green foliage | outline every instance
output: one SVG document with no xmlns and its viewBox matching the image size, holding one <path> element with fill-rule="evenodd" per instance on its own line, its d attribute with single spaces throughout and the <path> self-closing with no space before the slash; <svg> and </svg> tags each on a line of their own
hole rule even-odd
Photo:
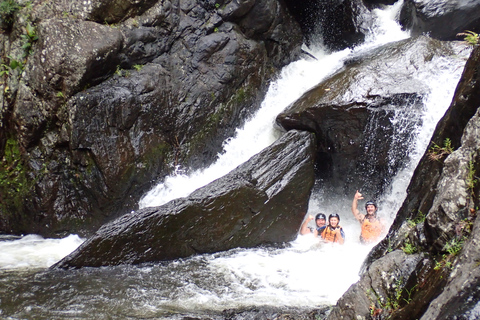
<svg viewBox="0 0 480 320">
<path fill-rule="evenodd" d="M 4 64 L 1 64 L 0 67 L 0 76 L 8 75 L 6 76 L 8 76 L 10 72 L 9 68 L 10 67 Z"/>
<path fill-rule="evenodd" d="M 16 70 L 14 69 L 20 68 L 22 71 L 24 68 L 24 64 L 21 60 L 17 60 L 17 59 L 10 56 L 7 57 L 11 60 L 10 61 L 9 66 L 11 70 Z"/>
<path fill-rule="evenodd" d="M 468 162 L 467 168 L 468 172 L 467 173 L 467 178 L 466 180 L 467 188 L 470 192 L 473 197 L 474 195 L 474 190 L 475 186 L 478 181 L 478 179 L 475 175 L 475 165 L 473 160 Z"/>
<path fill-rule="evenodd" d="M 115 75 L 122 77 L 128 77 L 132 74 L 131 73 L 129 70 L 125 70 L 120 67 L 120 65 L 117 65 L 116 72 L 115 70 Z"/>
<path fill-rule="evenodd" d="M 142 70 L 144 66 L 144 65 L 135 64 L 134 66 L 133 64 L 133 68 L 138 71 Z"/>
<path fill-rule="evenodd" d="M 409 240 L 406 240 L 403 247 L 401 247 L 402 251 L 407 254 L 413 254 L 417 252 L 417 248 L 412 244 L 411 244 Z"/>
<path fill-rule="evenodd" d="M 372 319 L 389 319 L 392 313 L 400 309 L 403 305 L 411 303 L 413 299 L 412 296 L 416 290 L 416 285 L 408 290 L 404 282 L 403 277 L 398 278 L 393 285 L 392 283 L 390 292 L 386 298 L 382 297 L 370 287 L 366 293 L 369 297 L 370 302 L 370 314 L 372 317 Z"/>
<path fill-rule="evenodd" d="M 406 220 L 409 227 L 413 227 L 412 228 L 419 224 L 424 222 L 426 218 L 426 217 L 423 213 L 419 211 L 419 212 L 415 218 L 413 219 L 408 219 Z"/>
<path fill-rule="evenodd" d="M 409 290 L 406 288 L 404 288 L 406 293 L 408 294 L 408 297 L 403 299 L 408 305 L 412 300 L 412 295 L 415 291 L 417 286 L 417 284 L 415 285 Z"/>
<path fill-rule="evenodd" d="M 4 153 L 4 155 L 0 163 L 0 205 L 4 208 L 15 209 L 19 210 L 22 202 L 31 185 L 28 181 L 21 156 L 20 149 L 16 140 L 10 138 L 6 142 Z"/>
<path fill-rule="evenodd" d="M 441 261 L 436 261 L 436 263 L 434 269 L 435 270 L 439 270 L 443 268 L 447 268 L 451 269 L 452 267 L 452 262 L 450 261 L 451 257 L 451 256 L 444 254 L 443 253 Z"/>
<path fill-rule="evenodd" d="M 475 32 L 466 30 L 466 31 L 457 34 L 457 36 L 463 36 L 466 43 L 472 46 L 474 46 L 478 45 L 479 41 L 479 35 L 476 33 Z"/>
<path fill-rule="evenodd" d="M 465 238 L 460 239 L 454 238 L 445 244 L 444 249 L 446 251 L 451 255 L 454 256 L 458 254 L 461 250 L 462 249 L 464 244 Z"/>
<path fill-rule="evenodd" d="M 441 147 L 432 141 L 432 145 L 433 144 L 428 151 L 428 155 L 431 160 L 439 160 L 446 155 L 452 154 L 453 150 L 451 143 L 451 140 L 448 138 L 446 138 L 443 143 L 443 147 Z"/>
<path fill-rule="evenodd" d="M 8 64 L 2 63 L 0 66 L 0 76 L 5 76 L 3 75 L 10 76 L 13 71 L 18 68 L 20 68 L 20 70 L 23 70 L 24 68 L 24 64 L 20 61 L 15 59 L 10 56 L 7 57 L 11 60 L 10 61 Z"/>
<path fill-rule="evenodd" d="M 394 295 L 394 299 L 392 299 L 390 300 L 390 304 L 393 310 L 395 310 L 399 309 L 400 305 L 401 298 L 402 294 L 403 282 L 403 278 L 401 278 L 397 280 L 394 287 L 395 289 Z"/>
<path fill-rule="evenodd" d="M 0 3 L 0 19 L 4 21 L 5 25 L 9 28 L 13 25 L 15 13 L 20 9 L 20 5 L 14 0 L 2 0 Z"/>
<path fill-rule="evenodd" d="M 32 47 L 34 42 L 38 40 L 38 35 L 36 34 L 36 30 L 34 26 L 32 26 L 29 21 L 26 26 L 25 29 L 25 33 L 21 35 L 22 41 L 23 39 L 23 43 L 22 47 L 24 51 L 24 57 L 27 57 L 32 51 Z"/>
</svg>

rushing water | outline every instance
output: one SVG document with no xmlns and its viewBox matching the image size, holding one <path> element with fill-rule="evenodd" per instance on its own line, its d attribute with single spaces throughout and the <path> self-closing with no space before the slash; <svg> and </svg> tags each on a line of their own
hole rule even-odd
<svg viewBox="0 0 480 320">
<path fill-rule="evenodd" d="M 225 309 L 247 308 L 254 306 L 294 307 L 306 310 L 326 304 L 333 304 L 358 278 L 358 270 L 371 247 L 358 244 L 359 226 L 352 219 L 349 209 L 351 199 L 336 199 L 328 205 L 321 199 L 321 191 L 311 197 L 308 214 L 319 212 L 342 212 L 342 224 L 347 235 L 346 245 L 320 245 L 312 235 L 300 236 L 294 241 L 280 248 L 235 249 L 225 252 L 154 264 L 52 271 L 46 269 L 81 244 L 83 240 L 74 235 L 61 240 L 45 239 L 32 234 L 16 240 L 0 239 L 0 318 L 15 319 L 89 319 L 97 318 L 160 319 L 179 319 L 183 316 L 215 315 Z M 393 20 L 400 3 L 385 11 L 376 10 L 377 22 L 365 44 L 357 48 L 328 54 L 317 48 L 310 52 L 318 59 L 305 59 L 297 61 L 284 68 L 279 79 L 272 84 L 260 110 L 243 128 L 237 130 L 236 136 L 225 142 L 223 152 L 216 163 L 210 167 L 188 175 L 179 172 L 145 195 L 140 204 L 141 207 L 160 205 L 172 199 L 187 195 L 192 191 L 225 174 L 269 145 L 281 134 L 273 125 L 276 115 L 308 89 L 341 67 L 346 58 L 385 43 L 409 37 Z M 436 124 L 449 105 L 465 62 L 466 50 L 463 57 L 445 57 L 432 60 L 426 69 L 416 76 L 430 86 L 430 93 L 424 98 L 425 110 L 419 115 L 422 125 L 415 129 L 415 141 L 410 149 L 409 162 L 396 176 L 390 188 L 391 192 L 380 199 L 380 213 L 391 222 L 405 195 L 405 191 L 414 169 L 426 147 Z M 391 121 L 402 123 L 400 115 Z"/>
</svg>

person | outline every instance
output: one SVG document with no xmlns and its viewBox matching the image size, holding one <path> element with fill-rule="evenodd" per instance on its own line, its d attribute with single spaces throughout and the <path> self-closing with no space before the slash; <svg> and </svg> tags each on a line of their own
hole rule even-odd
<svg viewBox="0 0 480 320">
<path fill-rule="evenodd" d="M 322 239 L 323 239 L 327 242 L 333 242 L 341 244 L 344 244 L 345 236 L 344 232 L 342 228 L 339 224 L 340 220 L 340 216 L 335 213 L 333 213 L 329 215 L 329 219 L 328 220 L 329 224 L 318 231 Z"/>
<path fill-rule="evenodd" d="M 326 218 L 325 214 L 321 213 L 318 213 L 315 217 L 316 228 L 310 227 L 308 227 L 308 223 L 315 218 L 311 215 L 309 215 L 302 225 L 300 230 L 300 234 L 304 235 L 306 234 L 313 233 L 316 238 L 318 235 L 318 230 L 322 228 L 326 225 Z"/>
<path fill-rule="evenodd" d="M 385 222 L 377 216 L 377 212 L 378 208 L 376 203 L 371 200 L 366 202 L 365 207 L 366 215 L 361 214 L 358 208 L 358 200 L 364 199 L 361 193 L 357 190 L 353 200 L 351 209 L 353 214 L 357 220 L 361 225 L 361 230 L 360 241 L 365 244 L 374 242 L 378 240 L 381 235 L 385 232 L 386 226 Z"/>
</svg>

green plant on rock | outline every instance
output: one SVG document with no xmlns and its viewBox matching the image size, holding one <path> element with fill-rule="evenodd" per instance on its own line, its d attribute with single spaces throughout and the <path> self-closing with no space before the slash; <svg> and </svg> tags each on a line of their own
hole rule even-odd
<svg viewBox="0 0 480 320">
<path fill-rule="evenodd" d="M 426 217 L 423 213 L 419 211 L 419 212 L 416 217 L 412 219 L 408 219 L 406 220 L 409 227 L 413 227 L 412 228 L 419 224 L 424 222 L 426 218 Z"/>
<path fill-rule="evenodd" d="M 434 269 L 435 270 L 439 270 L 444 268 L 448 268 L 451 269 L 452 267 L 451 256 L 449 255 L 443 254 L 441 260 L 437 261 L 436 262 Z"/>
<path fill-rule="evenodd" d="M 431 143 L 433 144 L 430 148 L 427 153 L 430 160 L 434 160 L 437 161 L 441 159 L 443 157 L 452 153 L 453 149 L 451 144 L 451 140 L 447 137 L 444 141 L 443 146 L 441 147 L 434 142 Z"/>
<path fill-rule="evenodd" d="M 12 210 L 13 209 L 20 210 L 23 201 L 27 193 L 31 186 L 31 181 L 28 179 L 21 155 L 19 146 L 17 141 L 11 138 L 6 140 L 4 155 L 0 163 L 0 205 L 4 208 Z"/>
<path fill-rule="evenodd" d="M 466 30 L 466 31 L 457 34 L 458 37 L 463 36 L 466 43 L 472 46 L 474 46 L 478 45 L 479 41 L 479 35 L 476 33 L 475 32 Z"/>
<path fill-rule="evenodd" d="M 15 19 L 15 13 L 20 9 L 20 5 L 14 0 L 3 0 L 1 1 L 0 2 L 0 18 L 3 22 L 3 24 L 6 28 L 10 28 L 13 24 Z"/>
<path fill-rule="evenodd" d="M 1 64 L 0 67 L 0 76 L 8 75 L 7 76 L 10 74 L 10 70 L 9 66 L 5 64 Z"/>
<path fill-rule="evenodd" d="M 464 244 L 465 238 L 460 239 L 456 238 L 454 238 L 445 244 L 444 249 L 446 251 L 452 256 L 454 256 L 458 254 L 461 250 L 462 249 Z"/>
<path fill-rule="evenodd" d="M 120 77 L 129 77 L 131 74 L 130 70 L 126 70 L 122 69 L 120 65 L 117 65 L 116 72 L 115 70 L 115 75 L 119 76 Z"/>
<path fill-rule="evenodd" d="M 406 240 L 401 248 L 404 253 L 409 254 L 413 254 L 417 252 L 417 248 L 412 244 L 411 244 L 409 240 Z"/>
<path fill-rule="evenodd" d="M 474 197 L 474 188 L 478 181 L 478 179 L 475 175 L 475 164 L 473 160 L 471 162 L 470 160 L 467 166 L 467 175 L 466 182 L 467 188 L 469 191 L 472 197 Z"/>
<path fill-rule="evenodd" d="M 26 27 L 24 28 L 25 32 L 21 37 L 23 41 L 23 43 L 22 47 L 24 51 L 24 57 L 27 57 L 32 51 L 32 47 L 34 42 L 38 40 L 38 35 L 36 34 L 36 30 L 34 26 L 33 26 L 28 22 Z"/>
<path fill-rule="evenodd" d="M 133 68 L 138 71 L 142 70 L 144 66 L 144 65 L 135 64 L 134 66 L 133 64 Z"/>
<path fill-rule="evenodd" d="M 11 70 L 16 70 L 14 69 L 20 68 L 20 70 L 23 70 L 24 68 L 24 63 L 22 61 L 12 57 L 13 56 L 7 56 L 10 60 L 9 66 Z"/>
<path fill-rule="evenodd" d="M 16 59 L 9 56 L 7 57 L 11 60 L 10 61 L 8 64 L 4 63 L 3 62 L 0 66 L 0 76 L 10 76 L 15 69 L 19 68 L 20 69 L 20 73 L 24 68 L 24 65 L 22 61 Z"/>
</svg>

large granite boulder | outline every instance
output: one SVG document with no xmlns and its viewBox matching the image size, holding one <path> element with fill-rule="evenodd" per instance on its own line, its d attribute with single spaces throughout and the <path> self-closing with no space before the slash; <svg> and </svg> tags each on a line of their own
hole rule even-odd
<svg viewBox="0 0 480 320">
<path fill-rule="evenodd" d="M 168 260 L 202 253 L 222 251 L 237 247 L 252 247 L 264 244 L 288 242 L 294 239 L 305 214 L 314 180 L 313 168 L 314 164 L 314 139 L 312 133 L 291 131 L 267 148 L 225 176 L 194 192 L 190 196 L 174 200 L 160 207 L 147 208 L 127 214 L 105 225 L 75 251 L 54 266 L 64 268 L 126 264 L 136 264 L 144 262 Z"/>
<path fill-rule="evenodd" d="M 31 6 L 21 6 L 10 31 L 0 34 L 0 48 L 4 49 L 1 62 L 8 72 L 0 84 L 0 165 L 8 170 L 0 178 L 0 233 L 36 233 L 46 236 L 59 236 L 69 233 L 90 234 L 107 220 L 136 208 L 139 197 L 154 184 L 181 165 L 185 169 L 202 167 L 214 161 L 225 139 L 231 136 L 244 119 L 260 106 L 270 80 L 282 66 L 296 58 L 299 52 L 302 38 L 300 29 L 281 2 L 274 0 L 244 1 L 199 1 L 183 0 L 161 1 L 96 0 L 88 1 L 33 2 Z"/>
<path fill-rule="evenodd" d="M 480 32 L 480 1 L 474 0 L 438 0 L 434 1 L 428 0 L 405 0 L 400 16 L 400 22 L 404 28 L 411 30 L 412 35 L 428 34 L 432 37 L 442 40 L 453 40 L 458 39 L 457 34 L 468 30 L 476 32 Z"/>
<path fill-rule="evenodd" d="M 354 193 L 358 185 L 352 185 L 351 181 L 363 181 L 362 191 L 375 195 L 381 194 L 404 163 L 409 152 L 414 146 L 415 128 L 421 120 L 420 114 L 423 109 L 423 97 L 429 89 L 420 75 L 428 69 L 430 60 L 447 55 L 451 56 L 458 52 L 450 43 L 445 43 L 422 36 L 386 45 L 347 60 L 343 68 L 307 92 L 277 117 L 277 123 L 285 129 L 299 129 L 314 132 L 317 138 L 318 166 L 318 174 L 326 188 L 335 194 L 349 195 Z M 402 126 L 394 125 L 395 121 L 402 121 Z"/>
<path fill-rule="evenodd" d="M 479 254 L 478 245 L 480 233 L 479 222 L 476 218 L 479 201 L 478 175 L 480 168 L 480 158 L 478 152 L 480 148 L 480 97 L 479 73 L 480 59 L 480 51 L 477 47 L 472 53 L 467 63 L 450 108 L 437 126 L 432 141 L 432 147 L 438 146 L 444 149 L 431 148 L 425 153 L 416 170 L 407 191 L 407 196 L 386 238 L 373 249 L 366 261 L 359 282 L 351 287 L 338 302 L 328 319 L 343 319 L 346 315 L 354 314 L 363 319 L 367 319 L 373 314 L 379 319 L 470 319 L 474 317 L 479 300 L 480 275 L 478 269 Z M 376 287 L 387 287 L 391 284 L 390 275 L 394 275 L 388 263 L 398 255 L 415 257 L 422 256 L 415 268 L 402 268 L 403 275 L 395 277 L 398 282 L 395 286 L 391 286 L 386 295 L 376 295 Z M 386 275 L 372 283 L 372 272 Z M 444 143 L 447 138 L 451 140 L 448 145 Z M 390 300 L 381 299 L 387 295 Z M 450 143 L 452 150 L 446 148 Z M 378 268 L 383 263 L 387 266 Z"/>
</svg>

